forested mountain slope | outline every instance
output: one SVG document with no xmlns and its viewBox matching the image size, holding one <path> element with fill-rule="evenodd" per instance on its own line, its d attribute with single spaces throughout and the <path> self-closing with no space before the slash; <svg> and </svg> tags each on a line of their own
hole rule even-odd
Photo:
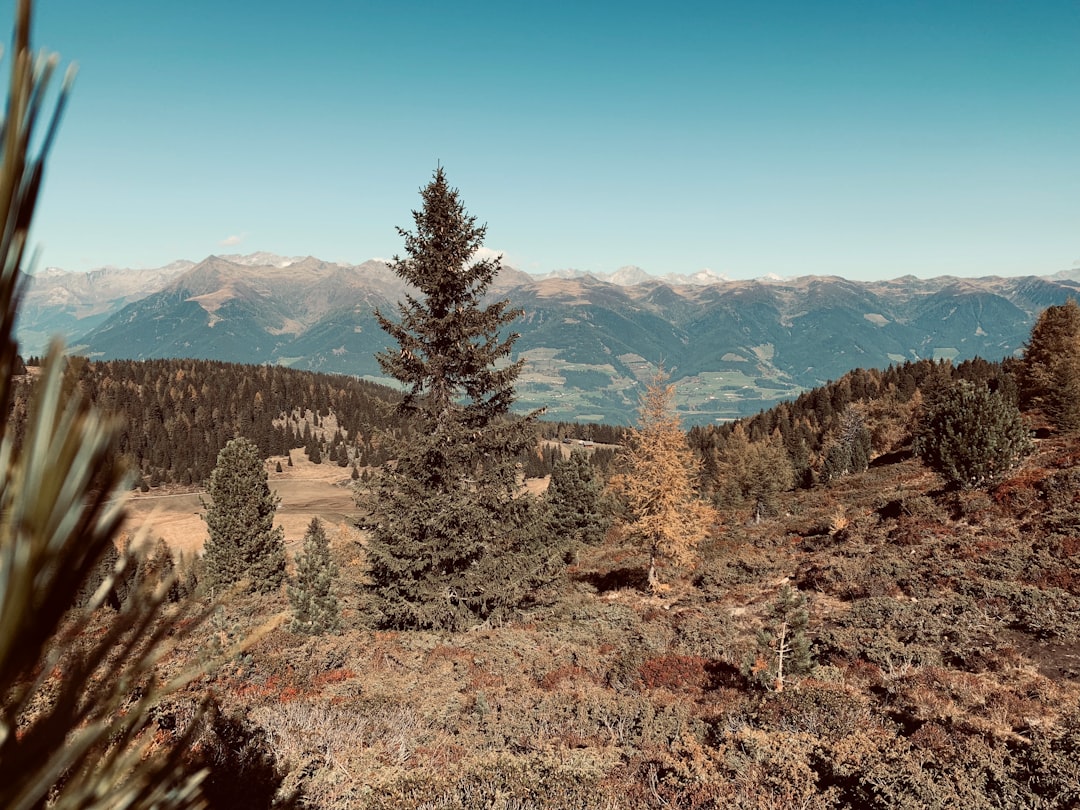
<svg viewBox="0 0 1080 810">
<path fill-rule="evenodd" d="M 89 361 L 75 357 L 68 370 L 70 382 L 121 424 L 116 451 L 128 459 L 148 483 L 200 484 L 210 475 L 222 446 L 237 434 L 255 441 L 264 457 L 284 455 L 289 449 L 303 447 L 336 460 L 341 446 L 348 446 L 350 464 L 382 463 L 378 432 L 403 428 L 393 409 L 399 395 L 387 387 L 341 375 L 332 375 L 273 366 L 258 366 L 202 360 L 181 359 Z M 21 421 L 32 378 L 27 378 L 15 403 L 16 422 Z M 331 430 L 323 424 L 332 413 Z"/>
<path fill-rule="evenodd" d="M 893 279 L 879 282 L 856 282 L 830 276 L 681 285 L 646 277 L 629 286 L 587 277 L 537 279 L 504 267 L 492 291 L 526 313 L 513 327 L 521 333 L 514 355 L 529 360 L 517 388 L 522 409 L 546 405 L 552 418 L 630 422 L 641 385 L 662 362 L 679 385 L 678 399 L 685 421 L 696 425 L 746 415 L 839 377 L 853 368 L 880 368 L 910 360 L 1008 357 L 1020 348 L 1040 310 L 1077 294 L 1077 282 L 1063 277 Z M 111 284 L 76 283 L 79 277 L 50 275 L 32 282 L 20 328 L 40 342 L 45 329 L 61 330 L 80 352 L 97 359 L 191 357 L 242 363 L 269 363 L 375 378 L 382 374 L 373 356 L 387 344 L 372 315 L 375 306 L 391 313 L 407 290 L 381 261 L 346 266 L 313 258 L 273 261 L 271 257 L 210 257 L 198 264 L 157 274 L 162 288 L 148 293 L 145 278 L 125 289 L 113 272 Z"/>
</svg>

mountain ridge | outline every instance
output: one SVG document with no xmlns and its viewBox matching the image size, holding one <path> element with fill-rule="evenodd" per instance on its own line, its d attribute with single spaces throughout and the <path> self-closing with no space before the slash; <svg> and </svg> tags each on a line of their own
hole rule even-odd
<svg viewBox="0 0 1080 810">
<path fill-rule="evenodd" d="M 900 278 L 868 282 L 818 275 L 784 279 L 722 280 L 704 284 L 648 276 L 628 285 L 588 275 L 534 277 L 506 266 L 488 294 L 524 310 L 514 355 L 527 361 L 517 390 L 522 408 L 545 407 L 552 418 L 626 422 L 632 418 L 641 385 L 662 363 L 679 385 L 679 403 L 685 421 L 697 424 L 744 415 L 837 377 L 854 367 L 877 367 L 914 359 L 997 359 L 1019 352 L 1039 311 L 1077 295 L 1080 283 L 1066 276 Z M 382 379 L 374 354 L 385 349 L 388 339 L 373 316 L 376 307 L 393 318 L 397 303 L 410 291 L 383 260 L 370 260 L 355 266 L 315 258 L 252 254 L 208 257 L 199 263 L 178 262 L 149 272 L 103 268 L 85 275 L 50 273 L 29 279 L 19 333 L 28 354 L 48 331 L 61 332 L 78 352 L 94 358 L 198 357 L 235 362 L 280 364 Z"/>
</svg>

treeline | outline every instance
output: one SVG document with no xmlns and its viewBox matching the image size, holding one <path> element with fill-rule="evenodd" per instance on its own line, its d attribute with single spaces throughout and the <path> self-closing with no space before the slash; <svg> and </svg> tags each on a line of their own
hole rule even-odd
<svg viewBox="0 0 1080 810">
<path fill-rule="evenodd" d="M 992 361 L 976 358 L 955 365 L 947 360 L 915 360 L 881 370 L 856 369 L 829 383 L 753 416 L 720 425 L 691 427 L 688 440 L 705 462 L 706 477 L 719 475 L 718 462 L 733 441 L 782 447 L 790 461 L 796 484 L 805 487 L 848 471 L 859 471 L 874 457 L 895 451 L 910 441 L 911 418 L 917 406 L 934 391 L 961 379 L 976 382 L 1005 394 L 1014 402 L 1017 396 L 1016 380 L 1017 360 Z"/>
<path fill-rule="evenodd" d="M 597 444 L 612 445 L 624 445 L 629 429 L 623 426 L 591 423 L 580 423 L 557 421 L 540 421 L 538 425 L 542 438 L 552 440 L 592 441 Z"/>
<path fill-rule="evenodd" d="M 200 485 L 210 476 L 222 447 L 236 435 L 251 439 L 265 457 L 286 456 L 290 450 L 303 449 L 312 462 L 356 468 L 366 478 L 366 468 L 380 466 L 388 459 L 385 434 L 407 434 L 409 425 L 393 408 L 400 395 L 388 387 L 355 378 L 267 365 L 249 365 L 206 360 L 172 359 L 91 361 L 80 356 L 69 360 L 68 383 L 121 422 L 116 448 L 138 472 L 145 487 L 165 484 Z M 625 427 L 557 422 L 537 422 L 537 435 L 552 440 L 615 445 L 624 441 Z M 559 448 L 539 447 L 518 459 L 527 477 L 547 477 L 563 454 Z M 31 376 L 20 380 L 11 418 L 17 434 L 25 419 Z M 615 453 L 609 446 L 590 450 L 590 460 L 602 471 L 611 466 Z M 21 375 L 41 362 L 32 357 L 17 362 Z"/>
<path fill-rule="evenodd" d="M 216 361 L 180 359 L 90 361 L 76 356 L 69 361 L 69 383 L 122 423 L 117 446 L 150 487 L 162 484 L 199 485 L 209 477 L 221 448 L 236 435 L 250 438 L 267 459 L 302 447 L 313 462 L 358 468 L 377 467 L 387 461 L 384 433 L 404 434 L 410 428 L 393 407 L 400 394 L 387 387 L 355 378 L 267 365 L 257 366 Z M 724 474 L 722 459 L 734 440 L 781 446 L 792 466 L 795 484 L 806 487 L 837 474 L 835 446 L 848 442 L 856 451 L 863 436 L 866 455 L 839 465 L 854 471 L 873 457 L 892 451 L 909 439 L 910 416 L 928 392 L 959 379 L 981 382 L 1015 396 L 1015 360 L 992 362 L 977 358 L 954 365 L 948 361 L 917 360 L 883 369 L 855 369 L 837 380 L 750 417 L 720 425 L 692 427 L 688 441 L 704 462 L 706 488 Z M 555 442 L 625 445 L 627 428 L 615 425 L 538 421 L 537 436 Z M 562 448 L 539 446 L 519 459 L 526 477 L 546 477 L 563 455 Z M 617 458 L 611 447 L 597 447 L 588 454 L 594 466 L 605 473 Z M 25 415 L 26 396 L 16 396 L 13 417 L 17 431 Z M 19 384 L 24 393 L 33 380 L 30 376 Z"/>
<path fill-rule="evenodd" d="M 580 443 L 566 439 L 560 445 L 540 443 L 538 447 L 522 454 L 518 459 L 525 478 L 541 478 L 552 475 L 557 465 L 568 458 L 574 450 L 583 450 L 591 466 L 606 476 L 616 462 L 618 449 L 613 447 L 582 447 Z"/>
<path fill-rule="evenodd" d="M 147 484 L 199 485 L 211 475 L 219 452 L 229 440 L 239 435 L 253 440 L 264 457 L 283 456 L 294 448 L 305 448 L 313 459 L 328 459 L 343 465 L 380 465 L 385 459 L 379 433 L 406 429 L 393 407 L 399 395 L 390 388 L 354 378 L 266 365 L 257 366 L 202 360 L 180 359 L 90 361 L 75 356 L 69 360 L 68 382 L 108 414 L 114 414 L 121 424 L 116 448 L 141 474 Z M 23 419 L 31 378 L 22 383 L 22 395 L 16 398 L 13 417 L 17 425 Z"/>
</svg>

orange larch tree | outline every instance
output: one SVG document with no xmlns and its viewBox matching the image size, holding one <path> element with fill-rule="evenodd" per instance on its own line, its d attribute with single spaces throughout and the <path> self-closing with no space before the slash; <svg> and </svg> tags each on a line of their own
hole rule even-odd
<svg viewBox="0 0 1080 810">
<path fill-rule="evenodd" d="M 629 443 L 625 453 L 625 471 L 612 478 L 612 487 L 625 501 L 630 518 L 627 524 L 628 531 L 648 548 L 650 556 L 648 584 L 654 593 L 664 590 L 655 572 L 658 557 L 682 565 L 692 562 L 698 545 L 707 535 L 716 520 L 716 510 L 699 497 L 696 484 L 700 474 L 700 463 L 690 447 L 673 404 L 675 387 L 662 369 L 647 385 L 639 406 L 638 424 L 631 429 Z"/>
</svg>

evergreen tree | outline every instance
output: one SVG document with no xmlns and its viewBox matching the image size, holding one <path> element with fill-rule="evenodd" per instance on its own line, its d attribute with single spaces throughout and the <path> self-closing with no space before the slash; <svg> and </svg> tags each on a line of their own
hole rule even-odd
<svg viewBox="0 0 1080 810">
<path fill-rule="evenodd" d="M 220 452 L 207 488 L 211 503 L 204 505 L 209 534 L 204 553 L 207 576 L 212 586 L 225 586 L 248 578 L 250 591 L 269 592 L 279 588 L 284 579 L 285 561 L 283 530 L 272 526 L 279 498 L 270 490 L 264 464 L 257 447 L 249 440 L 241 437 L 229 441 Z"/>
<path fill-rule="evenodd" d="M 603 485 L 583 451 L 574 450 L 567 459 L 556 462 L 545 496 L 548 506 L 548 522 L 553 535 L 569 539 L 575 542 L 596 543 L 602 539 L 608 522 L 602 510 Z"/>
<path fill-rule="evenodd" d="M 840 418 L 840 426 L 835 440 L 827 450 L 822 468 L 822 481 L 827 482 L 846 475 L 864 472 L 868 468 L 872 447 L 871 436 L 866 424 L 862 409 L 850 406 L 845 409 Z"/>
<path fill-rule="evenodd" d="M 411 421 L 406 436 L 386 438 L 393 444 L 395 463 L 385 467 L 365 499 L 371 510 L 365 524 L 371 531 L 368 548 L 374 594 L 385 626 L 460 629 L 498 616 L 519 603 L 557 572 L 562 553 L 546 541 L 541 506 L 534 497 L 519 494 L 518 455 L 535 441 L 533 418 L 513 419 L 508 414 L 523 361 L 504 364 L 518 335 L 500 333 L 521 315 L 502 300 L 485 305 L 482 300 L 500 268 L 500 259 L 475 259 L 486 229 L 476 224 L 439 168 L 422 192 L 423 208 L 413 213 L 415 232 L 398 229 L 405 242 L 406 257 L 393 260 L 392 269 L 418 293 L 399 304 L 397 322 L 376 311 L 379 323 L 398 345 L 376 356 L 383 372 L 401 382 L 406 390 L 398 412 Z"/>
<path fill-rule="evenodd" d="M 1022 404 L 1040 407 L 1058 429 L 1070 432 L 1080 430 L 1080 308 L 1075 299 L 1070 299 L 1065 305 L 1049 307 L 1042 312 L 1033 328 L 1020 369 L 1020 391 Z"/>
<path fill-rule="evenodd" d="M 792 488 L 795 482 L 795 471 L 778 431 L 766 440 L 750 442 L 741 423 L 735 426 L 723 447 L 717 454 L 714 464 L 714 504 L 723 507 L 750 506 L 756 522 L 769 515 L 775 514 L 777 496 L 782 492 Z"/>
<path fill-rule="evenodd" d="M 949 484 L 967 488 L 979 487 L 995 483 L 1033 448 L 1018 409 L 1002 395 L 966 380 L 960 380 L 950 386 L 939 390 L 930 398 L 915 430 L 915 451 L 927 465 L 941 474 Z"/>
<path fill-rule="evenodd" d="M 764 626 L 758 634 L 756 656 L 747 673 L 757 683 L 778 692 L 783 691 L 786 681 L 792 676 L 809 674 L 814 667 L 808 634 L 809 618 L 805 595 L 785 584 L 769 607 Z"/>
<path fill-rule="evenodd" d="M 320 519 L 314 517 L 308 527 L 304 539 L 304 552 L 296 556 L 296 577 L 288 586 L 288 594 L 293 616 L 290 627 L 291 631 L 317 635 L 335 632 L 340 629 L 340 617 L 337 600 L 334 594 L 334 582 L 339 569 L 330 556 L 328 540 Z"/>
<path fill-rule="evenodd" d="M 84 608 L 90 604 L 98 588 L 108 579 L 112 580 L 111 586 L 104 598 L 103 603 L 116 610 L 120 608 L 123 601 L 127 595 L 126 577 L 115 577 L 115 571 L 116 565 L 120 558 L 120 553 L 111 541 L 104 549 L 102 554 L 94 568 L 83 582 L 75 600 L 75 607 Z"/>
<path fill-rule="evenodd" d="M 187 594 L 178 572 L 175 559 L 170 548 L 164 539 L 159 537 L 155 545 L 152 558 L 154 567 L 157 572 L 157 583 L 167 586 L 168 602 L 175 603 L 179 601 Z"/>
<path fill-rule="evenodd" d="M 657 558 L 664 558 L 683 565 L 693 559 L 696 548 L 708 533 L 716 517 L 714 509 L 699 498 L 694 484 L 699 478 L 699 462 L 690 447 L 673 407 L 674 385 L 668 383 L 662 369 L 647 386 L 641 400 L 637 427 L 630 430 L 629 445 L 625 455 L 627 472 L 612 478 L 613 489 L 625 499 L 630 518 L 628 526 L 632 535 L 638 537 L 648 549 L 650 557 L 648 580 L 650 590 L 657 592 L 663 590 L 656 573 Z"/>
<path fill-rule="evenodd" d="M 545 448 L 530 447 L 523 451 L 519 458 L 524 477 L 536 479 L 548 476 L 552 473 L 556 457 Z M 552 450 L 561 458 L 561 449 L 555 446 Z"/>
</svg>

